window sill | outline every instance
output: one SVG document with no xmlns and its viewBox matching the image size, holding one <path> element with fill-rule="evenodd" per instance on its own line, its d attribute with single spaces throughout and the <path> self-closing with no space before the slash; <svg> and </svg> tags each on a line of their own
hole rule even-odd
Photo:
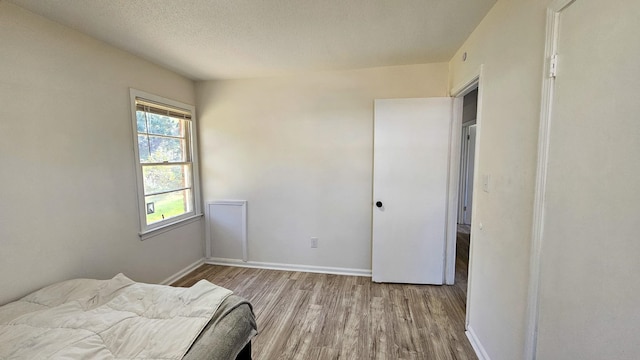
<svg viewBox="0 0 640 360">
<path fill-rule="evenodd" d="M 150 238 L 172 230 L 179 227 L 198 221 L 203 217 L 203 214 L 197 214 L 190 217 L 180 220 L 176 222 L 142 232 L 139 233 L 140 240 L 143 241 Z"/>
</svg>

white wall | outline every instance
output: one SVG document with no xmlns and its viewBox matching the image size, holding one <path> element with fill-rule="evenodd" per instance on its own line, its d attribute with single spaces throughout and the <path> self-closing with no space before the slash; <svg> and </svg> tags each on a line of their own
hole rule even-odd
<svg viewBox="0 0 640 360">
<path fill-rule="evenodd" d="M 637 304 L 640 293 L 637 277 L 639 244 L 637 234 L 638 214 L 636 210 L 640 197 L 637 186 L 640 127 L 637 120 L 639 83 L 636 58 L 640 52 L 636 38 L 638 3 L 633 0 L 610 2 L 577 0 L 572 7 L 583 9 L 570 20 L 562 19 L 562 24 L 573 24 L 573 31 L 560 30 L 566 41 L 561 47 L 555 109 L 560 112 L 562 102 L 573 104 L 555 124 L 552 118 L 542 251 L 537 356 L 539 360 L 574 359 L 639 359 L 638 332 L 640 317 Z M 540 108 L 546 20 L 546 7 L 551 1 L 500 0 L 450 62 L 450 84 L 454 88 L 466 81 L 484 64 L 484 77 L 481 90 L 478 174 L 491 174 L 490 193 L 483 192 L 476 184 L 471 281 L 469 325 L 491 360 L 523 359 L 535 168 Z M 467 62 L 461 61 L 463 51 L 468 53 Z"/>
<path fill-rule="evenodd" d="M 131 121 L 128 87 L 132 87 L 191 104 L 195 101 L 193 82 L 72 30 L 35 15 L 7 2 L 0 2 L 0 119 L 0 164 L 0 304 L 9 301 L 47 284 L 75 277 L 107 278 L 121 271 L 136 280 L 148 282 L 162 281 L 202 257 L 202 225 L 200 221 L 142 242 L 137 236 L 138 226 Z"/>
<path fill-rule="evenodd" d="M 378 98 L 392 98 L 445 96 L 447 89 L 447 63 L 377 68 L 350 71 L 307 73 L 288 77 L 202 82 L 197 85 L 197 104 L 200 116 L 201 157 L 204 199 L 248 199 L 248 257 L 252 261 L 361 269 L 371 270 L 372 153 L 373 147 L 373 99 Z M 319 237 L 318 249 L 310 249 L 310 237 Z"/>
<path fill-rule="evenodd" d="M 549 129 L 549 157 L 544 208 L 539 315 L 537 359 L 626 360 L 640 360 L 640 279 L 640 239 L 638 235 L 640 191 L 640 101 L 640 74 L 638 63 L 640 44 L 637 40 L 640 1 L 624 0 L 605 2 L 598 0 L 578 0 L 561 12 L 558 44 L 559 64 Z"/>
<path fill-rule="evenodd" d="M 472 263 L 470 297 L 470 327 L 492 360 L 520 360 L 523 356 L 528 289 L 534 185 L 535 180 L 545 28 L 546 1 L 500 0 L 492 9 L 452 59 L 450 63 L 450 84 L 454 89 L 472 78 L 483 63 L 484 73 L 480 91 L 481 101 L 478 150 L 480 155 L 476 168 L 477 175 L 490 175 L 490 192 L 482 192 L 482 181 L 476 182 L 474 190 L 474 212 L 472 235 Z M 466 62 L 461 61 L 463 52 L 467 52 Z M 481 222 L 484 230 L 478 229 Z"/>
</svg>

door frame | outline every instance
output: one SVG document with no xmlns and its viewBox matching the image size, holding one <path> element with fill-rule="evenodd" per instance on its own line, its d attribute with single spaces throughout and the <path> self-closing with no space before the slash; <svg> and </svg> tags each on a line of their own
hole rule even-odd
<svg viewBox="0 0 640 360">
<path fill-rule="evenodd" d="M 481 144 L 483 97 L 483 64 L 463 82 L 451 89 L 450 94 L 454 99 L 453 119 L 451 125 L 451 138 L 448 199 L 446 252 L 445 267 L 445 283 L 453 286 L 455 278 L 456 246 L 458 203 L 460 172 L 461 140 L 463 99 L 465 95 L 477 88 L 478 90 L 476 121 L 476 147 L 474 160 L 476 170 L 480 166 L 479 157 L 481 150 Z M 465 329 L 468 329 L 471 309 L 470 299 L 472 279 L 473 258 L 474 250 L 473 232 L 472 230 L 469 254 L 465 324 Z M 472 211 L 471 228 L 475 229 L 477 206 L 477 201 L 472 201 Z M 474 188 L 478 183 L 478 171 L 474 171 Z M 478 193 L 474 190 L 474 196 Z"/>
<path fill-rule="evenodd" d="M 551 75 L 551 59 L 557 53 L 559 33 L 560 13 L 577 0 L 555 0 L 547 7 L 546 22 L 546 33 L 544 53 L 544 67 L 542 77 L 542 84 L 541 105 L 537 155 L 538 153 L 535 187 L 533 212 L 529 283 L 524 353 L 524 360 L 536 360 L 537 342 L 537 335 L 539 316 L 539 292 L 541 277 L 541 257 L 543 242 L 544 214 L 547 174 L 549 157 L 550 129 L 552 118 L 553 101 L 555 82 L 555 76 Z"/>
<path fill-rule="evenodd" d="M 451 90 L 450 96 L 454 98 L 453 103 L 453 119 L 451 122 L 451 146 L 449 164 L 449 183 L 447 229 L 447 252 L 445 264 L 445 283 L 448 285 L 453 285 L 455 279 L 456 263 L 456 238 L 458 222 L 458 207 L 459 203 L 458 199 L 460 183 L 460 156 L 462 136 L 462 108 L 464 96 L 477 88 L 478 90 L 478 107 L 476 113 L 476 152 L 474 158 L 476 169 L 478 166 L 478 155 L 480 152 L 480 135 L 482 127 L 482 99 L 483 65 L 479 65 L 481 66 L 465 81 Z M 473 220 L 475 216 L 475 200 L 471 205 L 471 227 L 473 228 Z M 469 268 L 471 268 L 473 245 L 469 247 Z M 467 314 L 469 311 L 469 291 L 467 291 Z M 473 176 L 474 184 L 478 184 L 476 171 Z M 469 278 L 467 284 L 471 285 L 471 272 L 469 272 Z"/>
</svg>

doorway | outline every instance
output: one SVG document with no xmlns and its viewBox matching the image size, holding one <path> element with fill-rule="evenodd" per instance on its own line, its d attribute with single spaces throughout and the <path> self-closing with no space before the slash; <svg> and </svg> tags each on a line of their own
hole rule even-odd
<svg viewBox="0 0 640 360">
<path fill-rule="evenodd" d="M 481 64 L 475 73 L 470 79 L 453 88 L 450 94 L 454 98 L 453 117 L 451 132 L 451 143 L 449 201 L 447 225 L 447 257 L 446 284 L 455 286 L 466 299 L 465 320 L 466 335 L 470 337 L 468 329 L 470 316 L 473 310 L 472 305 L 473 272 L 474 254 L 473 229 L 478 229 L 473 225 L 477 224 L 476 204 L 474 204 L 473 183 L 478 184 L 478 172 L 481 147 L 482 131 L 483 67 Z M 462 224 L 458 233 L 458 220 L 462 218 L 459 211 L 462 168 L 463 141 L 463 123 L 468 126 L 473 125 L 472 119 L 475 118 L 476 138 L 473 155 L 473 171 L 467 171 L 471 181 L 467 181 L 470 198 L 467 205 L 469 225 Z M 463 122 L 463 114 L 466 107 L 466 114 Z M 462 240 L 457 240 L 459 235 Z"/>
<path fill-rule="evenodd" d="M 463 97 L 462 130 L 461 144 L 460 175 L 458 214 L 458 224 L 463 225 L 471 225 L 471 213 L 473 194 L 473 177 L 475 165 L 475 156 L 477 101 L 478 90 L 476 89 Z"/>
<path fill-rule="evenodd" d="M 471 228 L 474 179 L 477 120 L 478 89 L 477 87 L 462 97 L 462 121 L 460 155 L 460 162 L 458 204 L 458 211 L 456 235 L 456 274 L 455 283 L 466 295 L 467 291 L 467 285 L 469 261 L 469 253 L 471 238 Z"/>
</svg>

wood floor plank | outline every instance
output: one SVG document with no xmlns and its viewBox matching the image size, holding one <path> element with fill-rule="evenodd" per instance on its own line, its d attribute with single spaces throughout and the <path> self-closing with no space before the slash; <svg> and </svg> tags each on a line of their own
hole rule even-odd
<svg viewBox="0 0 640 360">
<path fill-rule="evenodd" d="M 458 286 L 431 286 L 372 283 L 371 278 L 207 265 L 203 265 L 172 285 L 176 286 L 191 286 L 202 278 L 232 290 L 252 303 L 260 332 L 252 343 L 252 352 L 254 360 L 338 360 L 365 360 L 369 359 L 384 360 L 473 360 L 477 359 L 464 333 L 465 309 L 465 290 Z"/>
</svg>

